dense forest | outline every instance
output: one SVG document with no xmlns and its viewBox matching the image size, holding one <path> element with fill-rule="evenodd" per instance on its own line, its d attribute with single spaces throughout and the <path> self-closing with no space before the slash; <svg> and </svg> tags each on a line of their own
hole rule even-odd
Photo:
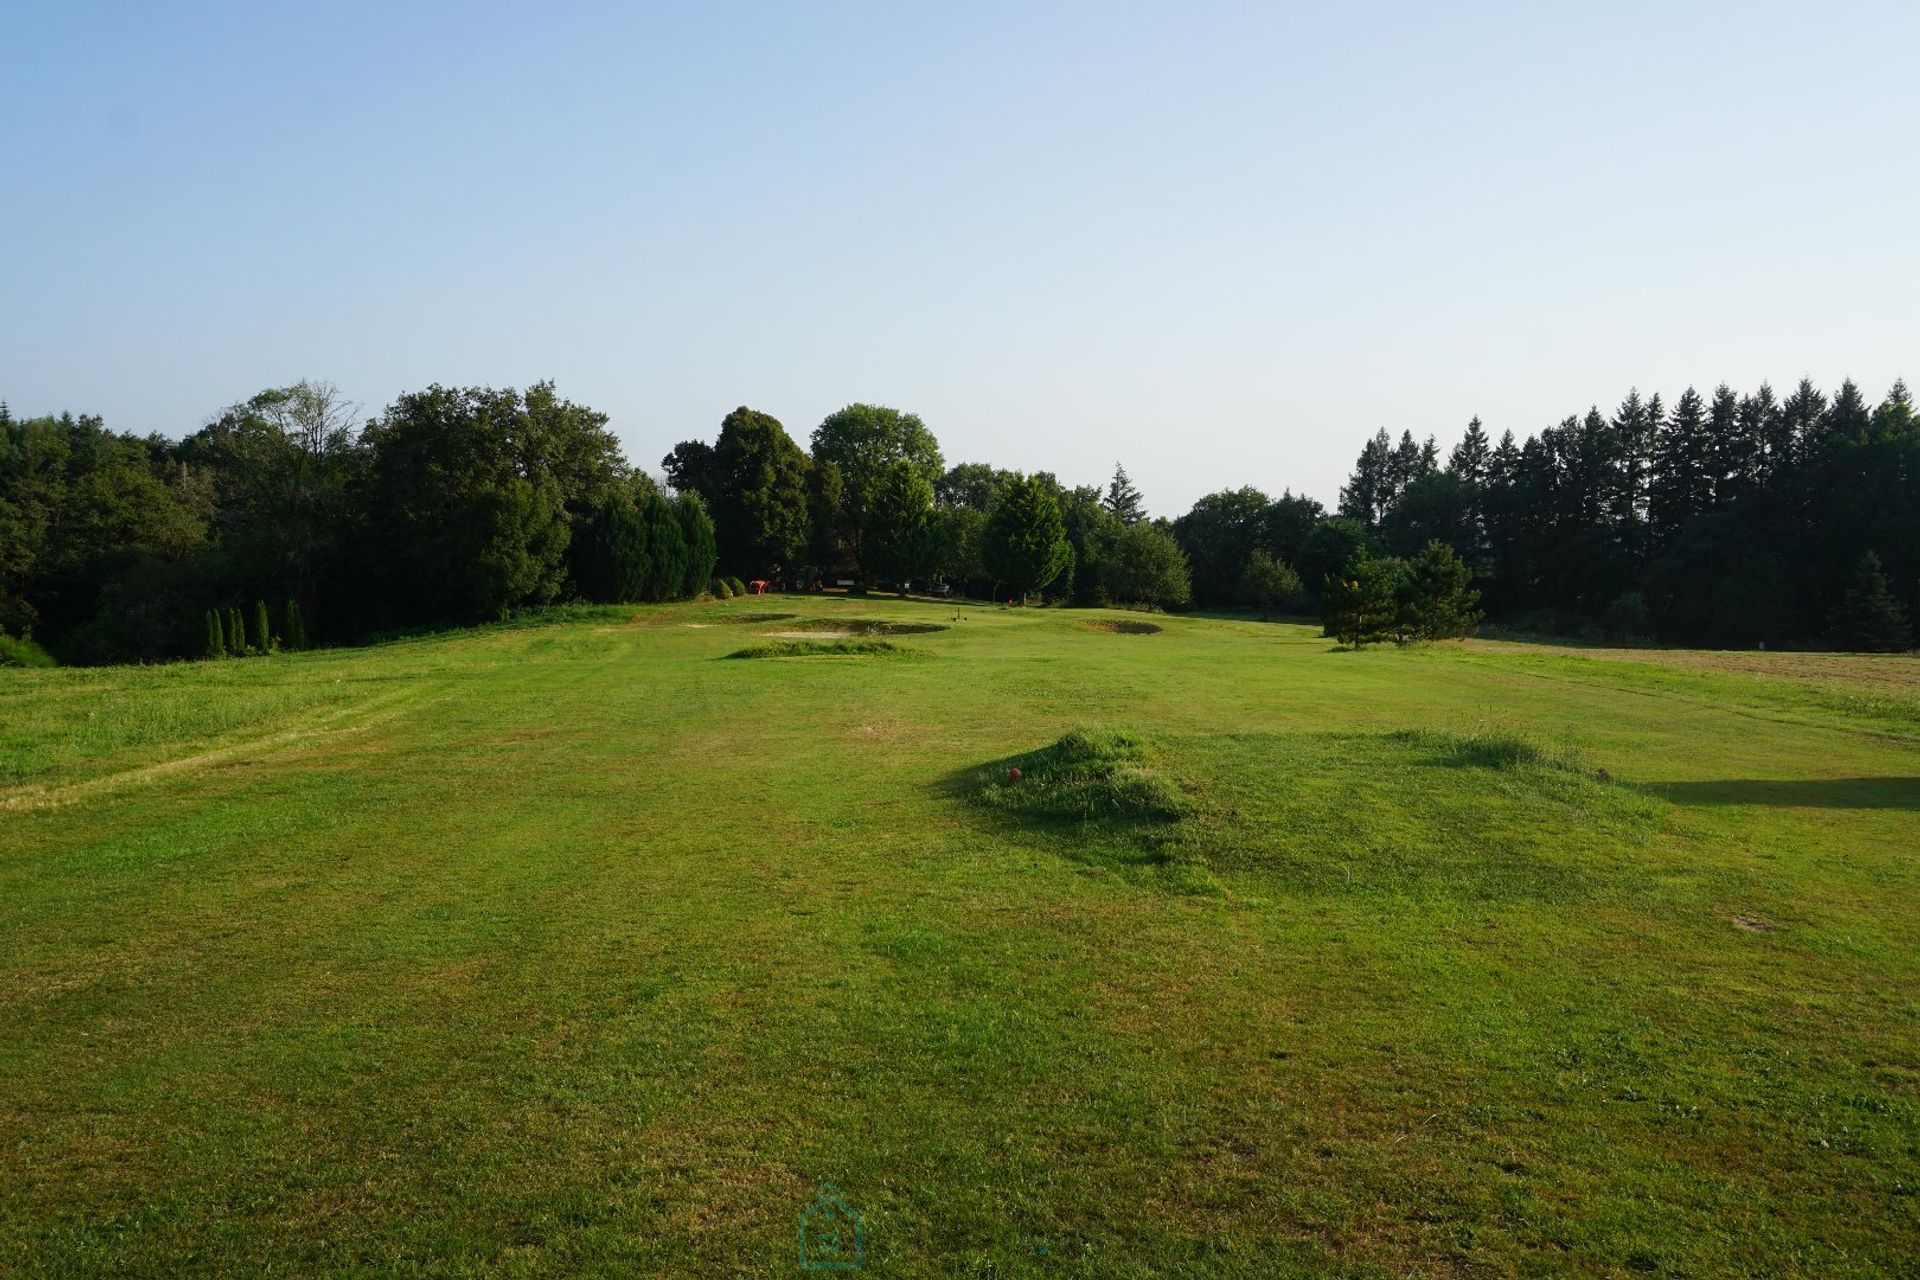
<svg viewBox="0 0 1920 1280">
<path fill-rule="evenodd" d="M 1101 487 L 971 463 L 947 466 L 933 432 L 913 413 L 854 403 L 822 420 L 803 448 L 775 417 L 743 407 L 725 416 L 713 441 L 683 441 L 663 459 L 664 486 L 625 460 L 603 414 L 564 399 L 546 382 L 521 390 L 435 387 L 404 395 L 366 423 L 324 383 L 262 391 L 181 440 L 113 433 L 98 417 L 16 417 L 0 403 L 0 633 L 0 661 L 44 648 L 68 663 L 159 660 L 364 639 L 392 631 L 497 618 L 561 600 L 658 601 L 729 590 L 728 580 L 767 579 L 786 586 L 940 584 L 979 598 L 1320 615 L 1343 641 L 1461 633 L 1486 616 L 1529 631 L 1730 647 L 1907 648 L 1920 598 L 1920 426 L 1904 383 L 1873 406 L 1850 381 L 1829 399 L 1804 380 L 1791 394 L 1686 391 L 1671 405 L 1632 391 L 1610 415 L 1594 408 L 1519 442 L 1509 430 L 1496 445 L 1476 418 L 1443 460 L 1436 440 L 1381 432 L 1366 443 L 1333 513 L 1311 498 L 1242 488 L 1208 494 L 1177 520 L 1154 519 L 1122 467 Z"/>
</svg>

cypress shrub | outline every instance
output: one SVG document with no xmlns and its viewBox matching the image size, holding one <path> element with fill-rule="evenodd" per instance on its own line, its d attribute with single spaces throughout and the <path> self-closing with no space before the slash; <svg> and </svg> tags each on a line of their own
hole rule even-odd
<svg viewBox="0 0 1920 1280">
<path fill-rule="evenodd" d="M 226 626 L 225 631 L 226 651 L 233 656 L 244 656 L 247 651 L 247 643 L 245 629 L 240 609 L 236 606 L 226 610 Z"/>
<path fill-rule="evenodd" d="M 217 659 L 225 656 L 225 649 L 223 629 L 217 612 L 210 609 L 204 612 L 204 637 L 202 657 L 208 659 Z"/>
<path fill-rule="evenodd" d="M 744 596 L 746 593 L 746 588 L 741 579 L 736 576 L 730 576 L 727 580 L 730 589 L 733 595 L 738 596 Z"/>
<path fill-rule="evenodd" d="M 303 617 L 298 600 L 290 598 L 284 604 L 284 629 L 283 638 L 285 647 L 292 652 L 306 649 L 308 644 Z"/>
<path fill-rule="evenodd" d="M 696 596 L 713 573 L 717 559 L 715 529 L 704 502 L 697 492 L 690 490 L 679 495 L 674 502 L 684 544 L 685 559 L 681 583 L 677 595 L 688 598 Z"/>
<path fill-rule="evenodd" d="M 726 582 L 720 578 L 716 577 L 711 580 L 708 587 L 709 592 L 717 599 L 725 600 L 731 597 L 732 593 Z"/>
<path fill-rule="evenodd" d="M 253 619 L 253 636 L 255 652 L 264 656 L 272 651 L 272 642 L 269 613 L 264 600 L 257 599 Z"/>
<path fill-rule="evenodd" d="M 646 571 L 641 598 L 649 602 L 659 602 L 675 598 L 682 589 L 687 553 L 685 541 L 673 503 L 657 491 L 647 495 L 641 517 L 646 531 Z"/>
</svg>

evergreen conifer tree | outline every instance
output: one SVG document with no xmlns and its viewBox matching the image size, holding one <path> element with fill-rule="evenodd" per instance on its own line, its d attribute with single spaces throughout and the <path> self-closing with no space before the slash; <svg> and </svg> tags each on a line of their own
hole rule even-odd
<svg viewBox="0 0 1920 1280">
<path fill-rule="evenodd" d="M 1903 652 L 1912 646 L 1912 629 L 1905 611 L 1889 590 L 1882 564 L 1876 553 L 1867 551 L 1860 562 L 1852 582 L 1831 619 L 1829 641 L 1836 649 L 1852 652 Z"/>
<path fill-rule="evenodd" d="M 284 646 L 291 651 L 305 650 L 308 645 L 303 615 L 297 599 L 289 598 L 284 604 Z"/>
<path fill-rule="evenodd" d="M 1345 647 L 1356 648 L 1391 637 L 1397 619 L 1395 567 L 1389 562 L 1376 559 L 1363 548 L 1355 552 L 1339 572 L 1328 577 L 1322 592 L 1323 632 Z"/>
<path fill-rule="evenodd" d="M 1123 466 L 1117 463 L 1115 471 L 1101 503 L 1109 512 L 1123 523 L 1134 524 L 1145 518 L 1143 494 L 1133 484 Z"/>
<path fill-rule="evenodd" d="M 262 655 L 268 654 L 273 648 L 269 612 L 264 600 L 257 599 L 253 615 L 253 647 L 255 652 Z"/>
<path fill-rule="evenodd" d="M 225 647 L 223 629 L 217 611 L 207 610 L 204 614 L 204 622 L 205 632 L 202 657 L 209 659 L 218 659 L 225 655 Z"/>
</svg>

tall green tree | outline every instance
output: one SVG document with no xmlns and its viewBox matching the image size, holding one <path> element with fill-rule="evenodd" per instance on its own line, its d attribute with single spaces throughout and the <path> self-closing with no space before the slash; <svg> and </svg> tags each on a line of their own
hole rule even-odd
<svg viewBox="0 0 1920 1280">
<path fill-rule="evenodd" d="M 930 570 L 937 557 L 932 542 L 934 506 L 933 486 L 921 469 L 904 459 L 897 459 L 882 471 L 869 497 L 866 524 L 867 564 L 874 572 L 893 579 L 904 593 L 908 582 Z"/>
<path fill-rule="evenodd" d="M 1071 550 L 1054 487 L 1040 476 L 1026 476 L 1011 480 L 988 517 L 982 538 L 985 567 L 994 578 L 1008 587 L 1022 600 L 1052 583 L 1069 564 Z"/>
<path fill-rule="evenodd" d="M 743 406 L 726 415 L 713 450 L 709 498 L 721 570 L 752 578 L 795 568 L 805 553 L 810 533 L 807 479 L 810 461 L 776 418 Z"/>
<path fill-rule="evenodd" d="M 1190 567 L 1167 522 L 1144 520 L 1121 526 L 1107 553 L 1106 572 L 1107 589 L 1116 602 L 1143 604 L 1159 608 L 1178 608 L 1191 600 Z"/>
<path fill-rule="evenodd" d="M 1302 595 L 1300 579 L 1293 569 L 1264 548 L 1256 548 L 1250 557 L 1241 579 L 1239 600 L 1242 606 L 1258 614 L 1264 619 L 1291 608 L 1298 603 Z"/>
<path fill-rule="evenodd" d="M 647 496 L 641 507 L 640 517 L 645 529 L 646 555 L 641 598 L 649 602 L 661 602 L 675 598 L 681 591 L 687 578 L 689 553 L 675 506 L 665 495 L 655 492 Z"/>
<path fill-rule="evenodd" d="M 869 511 L 885 471 L 896 461 L 906 461 L 932 486 L 941 478 L 944 466 L 936 438 L 917 415 L 882 406 L 855 403 L 828 416 L 812 434 L 811 453 L 816 464 L 829 464 L 838 469 L 841 481 L 837 531 L 844 547 L 863 574 L 871 575 L 866 546 Z"/>
<path fill-rule="evenodd" d="M 1143 495 L 1130 479 L 1124 467 L 1116 462 L 1115 472 L 1101 501 L 1107 511 L 1123 524 L 1130 525 L 1138 524 L 1146 518 Z"/>
<path fill-rule="evenodd" d="M 223 657 L 226 651 L 222 626 L 216 612 L 208 609 L 204 615 L 204 638 L 201 656 L 208 659 L 217 659 Z"/>
</svg>

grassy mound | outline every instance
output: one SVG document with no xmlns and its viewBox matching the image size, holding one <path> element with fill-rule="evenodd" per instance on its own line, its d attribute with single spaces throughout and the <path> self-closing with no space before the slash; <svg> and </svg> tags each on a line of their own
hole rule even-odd
<svg viewBox="0 0 1920 1280">
<path fill-rule="evenodd" d="M 1079 624 L 1083 629 L 1101 633 L 1131 635 L 1144 635 L 1161 633 L 1163 629 L 1160 625 L 1149 622 L 1131 620 L 1095 619 L 1083 621 Z"/>
<path fill-rule="evenodd" d="M 1548 742 L 1534 736 L 1482 726 L 1463 732 L 1445 732 L 1425 730 L 1400 731 L 1387 735 L 1390 740 L 1425 751 L 1440 762 L 1456 766 L 1507 770 L 1542 769 L 1578 773 L 1592 772 L 1579 752 L 1569 744 Z"/>
<path fill-rule="evenodd" d="M 1404 731 L 1370 734 L 1276 733 L 1201 735 L 1169 742 L 1196 797 L 1185 835 L 1195 853 L 1217 869 L 1249 873 L 1289 892 L 1436 900 L 1584 901 L 1600 891 L 1638 890 L 1646 843 L 1658 828 L 1666 808 L 1634 788 L 1614 785 L 1571 750 L 1515 734 Z"/>
<path fill-rule="evenodd" d="M 0 667 L 50 668 L 58 664 L 42 647 L 30 640 L 10 637 L 0 632 Z"/>
<path fill-rule="evenodd" d="M 1069 732 L 1049 747 L 997 763 L 983 773 L 977 798 L 987 806 L 1030 822 L 1056 824 L 1116 823 L 1121 824 L 1174 822 L 1188 809 L 1185 795 L 1157 769 L 1154 750 L 1148 740 L 1132 733 L 1085 728 Z"/>
<path fill-rule="evenodd" d="M 918 651 L 904 648 L 883 640 L 849 638 L 833 640 L 782 640 L 749 646 L 724 656 L 729 659 L 790 658 L 825 656 L 898 657 L 921 656 Z"/>
</svg>

